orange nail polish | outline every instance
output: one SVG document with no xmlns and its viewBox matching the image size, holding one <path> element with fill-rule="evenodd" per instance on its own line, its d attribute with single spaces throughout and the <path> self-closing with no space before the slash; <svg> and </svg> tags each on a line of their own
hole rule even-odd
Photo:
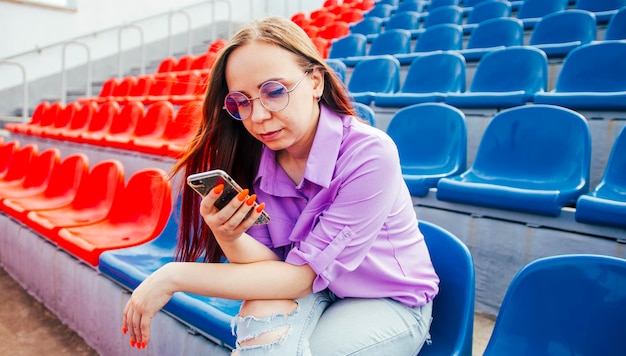
<svg viewBox="0 0 626 356">
<path fill-rule="evenodd" d="M 143 341 L 141 346 L 143 347 L 141 348 L 146 348 L 147 344 L 145 341 Z"/>
<path fill-rule="evenodd" d="M 215 194 L 221 194 L 224 189 L 224 184 L 218 184 L 218 185 L 214 187 L 213 192 Z"/>
<path fill-rule="evenodd" d="M 265 203 L 261 203 L 261 205 L 260 203 L 256 209 L 256 212 L 260 213 L 261 212 L 262 212 L 265 206 Z"/>
<path fill-rule="evenodd" d="M 122 327 L 122 333 L 125 334 L 127 333 L 127 328 L 126 327 Z"/>
<path fill-rule="evenodd" d="M 250 196 L 246 202 L 246 203 L 248 206 L 252 206 L 254 202 L 256 199 L 256 194 L 254 194 Z"/>
<path fill-rule="evenodd" d="M 135 340 L 131 339 L 130 342 L 131 347 L 134 347 L 136 343 Z"/>
<path fill-rule="evenodd" d="M 247 196 L 249 191 L 248 189 L 245 189 L 239 193 L 237 197 L 239 201 L 243 201 L 245 200 Z"/>
</svg>

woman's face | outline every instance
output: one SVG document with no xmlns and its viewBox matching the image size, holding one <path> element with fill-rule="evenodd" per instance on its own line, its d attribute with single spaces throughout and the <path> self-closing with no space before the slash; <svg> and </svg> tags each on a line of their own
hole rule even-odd
<svg viewBox="0 0 626 356">
<path fill-rule="evenodd" d="M 289 93 L 289 104 L 282 110 L 273 112 L 264 107 L 258 99 L 252 102 L 252 112 L 242 123 L 250 134 L 274 151 L 286 150 L 289 154 L 297 158 L 307 156 L 313 141 L 319 115 L 319 106 L 316 98 L 322 95 L 323 77 L 319 70 L 314 70 L 306 75 L 304 70 L 298 65 L 296 55 L 280 47 L 260 41 L 253 41 L 234 50 L 229 56 L 226 66 L 226 80 L 229 91 L 238 91 L 250 98 L 258 98 L 261 85 L 269 81 L 276 81 L 282 83 L 289 91 L 302 78 L 295 90 Z"/>
</svg>

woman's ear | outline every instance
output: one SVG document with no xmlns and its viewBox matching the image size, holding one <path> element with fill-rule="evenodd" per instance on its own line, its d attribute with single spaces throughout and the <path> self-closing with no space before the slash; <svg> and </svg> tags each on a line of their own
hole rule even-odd
<svg viewBox="0 0 626 356">
<path fill-rule="evenodd" d="M 311 74 L 311 78 L 313 82 L 313 88 L 314 96 L 319 98 L 323 95 L 324 85 L 324 72 L 323 68 L 315 68 Z"/>
</svg>

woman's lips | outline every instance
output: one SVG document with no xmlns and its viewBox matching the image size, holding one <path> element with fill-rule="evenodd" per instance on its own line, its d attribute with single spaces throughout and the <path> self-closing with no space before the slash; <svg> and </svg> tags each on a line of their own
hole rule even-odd
<svg viewBox="0 0 626 356">
<path fill-rule="evenodd" d="M 277 130 L 275 131 L 271 131 L 264 133 L 259 134 L 261 138 L 265 141 L 271 141 L 277 138 L 282 130 Z"/>
</svg>

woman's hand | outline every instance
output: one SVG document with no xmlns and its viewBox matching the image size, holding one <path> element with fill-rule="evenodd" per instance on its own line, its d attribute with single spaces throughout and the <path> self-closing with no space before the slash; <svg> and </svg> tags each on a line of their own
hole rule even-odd
<svg viewBox="0 0 626 356">
<path fill-rule="evenodd" d="M 214 205 L 222 193 L 224 188 L 224 184 L 219 184 L 214 188 L 203 198 L 200 209 L 200 212 L 207 224 L 219 242 L 231 243 L 238 239 L 247 229 L 251 227 L 260 215 L 264 207 L 264 202 L 255 208 L 256 195 L 248 195 L 249 190 L 245 189 L 236 196 L 225 206 L 219 211 Z"/>
<path fill-rule="evenodd" d="M 170 272 L 167 264 L 156 271 L 143 281 L 134 291 L 124 310 L 122 330 L 124 334 L 129 333 L 131 347 L 136 347 L 139 349 L 145 348 L 150 339 L 150 327 L 152 319 L 171 298 L 174 292 L 169 289 L 170 283 L 168 283 L 169 276 L 174 274 Z"/>
</svg>

